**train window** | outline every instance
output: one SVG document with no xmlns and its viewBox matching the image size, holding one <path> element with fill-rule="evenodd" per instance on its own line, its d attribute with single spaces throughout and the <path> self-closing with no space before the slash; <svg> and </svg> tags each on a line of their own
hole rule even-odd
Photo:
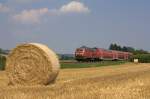
<svg viewBox="0 0 150 99">
<path fill-rule="evenodd" d="M 77 49 L 78 52 L 83 52 L 85 50 L 83 49 Z"/>
</svg>

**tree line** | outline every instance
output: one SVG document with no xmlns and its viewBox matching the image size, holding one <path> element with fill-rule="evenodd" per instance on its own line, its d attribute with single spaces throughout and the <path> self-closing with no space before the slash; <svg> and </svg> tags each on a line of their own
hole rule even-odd
<svg viewBox="0 0 150 99">
<path fill-rule="evenodd" d="M 149 54 L 149 52 L 142 49 L 136 49 L 132 47 L 126 46 L 122 46 L 115 43 L 112 43 L 111 45 L 110 43 L 109 50 L 115 50 L 119 51 L 130 52 L 134 54 L 134 55 L 141 54 Z"/>
</svg>

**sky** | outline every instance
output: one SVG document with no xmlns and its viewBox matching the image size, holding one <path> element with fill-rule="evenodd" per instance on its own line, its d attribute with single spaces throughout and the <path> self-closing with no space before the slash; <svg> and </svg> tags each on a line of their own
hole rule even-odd
<svg viewBox="0 0 150 99">
<path fill-rule="evenodd" d="M 0 48 L 7 49 L 12 49 L 17 45 L 23 43 L 28 43 L 33 42 L 45 44 L 56 52 L 59 53 L 74 53 L 75 49 L 83 45 L 91 47 L 108 48 L 111 43 L 116 43 L 121 45 L 134 47 L 138 49 L 144 49 L 150 51 L 150 45 L 149 47 L 150 37 L 150 0 L 0 0 Z"/>
</svg>

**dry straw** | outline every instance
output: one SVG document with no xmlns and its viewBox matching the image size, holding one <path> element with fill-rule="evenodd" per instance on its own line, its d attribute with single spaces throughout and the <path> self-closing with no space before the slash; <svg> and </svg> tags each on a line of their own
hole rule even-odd
<svg viewBox="0 0 150 99">
<path fill-rule="evenodd" d="M 14 49 L 12 51 L 8 57 L 7 59 L 6 66 L 6 71 L 10 80 L 10 84 L 15 85 L 46 85 L 54 81 L 55 81 L 56 78 L 58 74 L 60 65 L 59 64 L 58 58 L 56 54 L 46 46 L 41 44 L 35 43 L 31 43 L 27 44 L 23 44 L 18 46 Z"/>
</svg>

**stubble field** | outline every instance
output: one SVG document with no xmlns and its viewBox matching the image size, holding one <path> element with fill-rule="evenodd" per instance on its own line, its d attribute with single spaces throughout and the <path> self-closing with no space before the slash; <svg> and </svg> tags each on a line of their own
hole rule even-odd
<svg viewBox="0 0 150 99">
<path fill-rule="evenodd" d="M 59 76 L 54 84 L 51 84 L 47 86 L 14 86 L 8 86 L 8 80 L 5 71 L 1 72 L 0 73 L 0 99 L 150 99 L 150 64 L 138 64 L 128 63 L 126 64 L 114 66 L 100 67 L 84 68 L 74 69 L 64 69 L 60 70 Z"/>
</svg>

